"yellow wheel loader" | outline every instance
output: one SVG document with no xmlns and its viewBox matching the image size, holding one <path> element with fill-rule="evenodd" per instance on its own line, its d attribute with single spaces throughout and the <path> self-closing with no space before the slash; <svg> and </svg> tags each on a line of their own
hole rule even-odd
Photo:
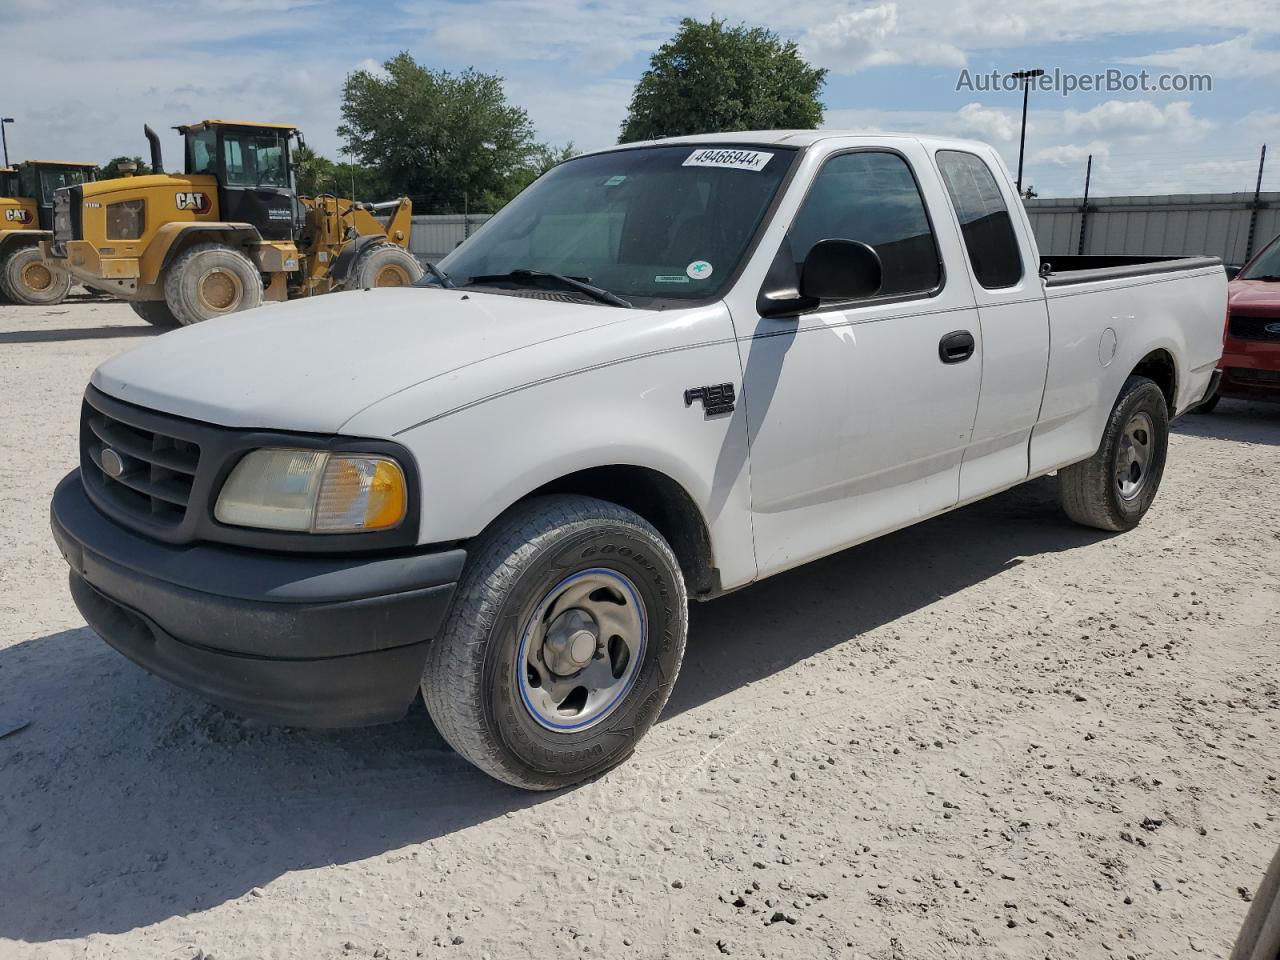
<svg viewBox="0 0 1280 960">
<path fill-rule="evenodd" d="M 16 303 L 30 305 L 50 305 L 60 303 L 70 290 L 71 279 L 67 272 L 42 254 L 37 244 L 52 237 L 53 203 L 56 189 L 92 181 L 96 167 L 91 164 L 24 162 L 15 167 L 0 167 L 0 296 Z"/>
<path fill-rule="evenodd" d="M 292 125 L 208 120 L 175 128 L 184 136 L 185 174 L 164 174 L 159 136 L 148 126 L 153 174 L 73 186 L 54 195 L 53 238 L 43 245 L 44 252 L 86 286 L 129 301 L 137 315 L 158 327 L 191 324 L 274 301 L 346 289 L 411 284 L 423 275 L 422 267 L 408 251 L 412 208 L 407 198 L 382 204 L 359 203 L 333 196 L 299 197 L 295 188 L 290 146 L 303 140 Z"/>
</svg>

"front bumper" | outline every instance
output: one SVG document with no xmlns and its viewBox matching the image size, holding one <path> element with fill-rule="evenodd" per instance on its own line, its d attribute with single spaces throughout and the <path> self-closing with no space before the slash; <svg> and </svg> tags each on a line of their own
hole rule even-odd
<svg viewBox="0 0 1280 960">
<path fill-rule="evenodd" d="M 1222 396 L 1244 399 L 1271 401 L 1280 400 L 1280 341 L 1248 340 L 1228 335 L 1225 341 L 1223 356 L 1220 363 L 1223 374 L 1219 390 Z"/>
<path fill-rule="evenodd" d="M 239 713 L 290 725 L 325 727 L 364 725 L 400 719 L 415 697 L 428 646 L 442 625 L 466 556 L 462 549 L 383 555 L 346 556 L 273 553 L 212 544 L 170 545 L 138 535 L 105 516 L 88 500 L 77 469 L 57 486 L 50 509 L 53 536 L 69 565 L 71 594 L 85 620 L 113 647 L 149 671 Z"/>
</svg>

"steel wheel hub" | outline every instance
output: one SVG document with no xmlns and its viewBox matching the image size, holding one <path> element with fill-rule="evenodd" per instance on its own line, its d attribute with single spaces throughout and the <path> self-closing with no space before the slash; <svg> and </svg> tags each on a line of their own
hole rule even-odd
<svg viewBox="0 0 1280 960">
<path fill-rule="evenodd" d="M 22 272 L 22 279 L 25 286 L 32 290 L 43 292 L 51 287 L 53 283 L 53 275 L 51 271 L 43 262 L 32 262 Z"/>
<path fill-rule="evenodd" d="M 1151 468 L 1154 452 L 1154 425 L 1149 415 L 1142 411 L 1133 415 L 1124 428 L 1117 451 L 1115 478 L 1118 493 L 1123 500 L 1131 501 L 1139 497 L 1146 487 Z"/>
<path fill-rule="evenodd" d="M 647 624 L 642 602 L 633 583 L 621 573 L 602 567 L 574 573 L 554 586 L 541 600 L 524 629 L 517 655 L 517 681 L 520 697 L 533 719 L 546 728 L 557 732 L 576 732 L 602 722 L 620 706 L 636 680 L 646 644 Z"/>
<path fill-rule="evenodd" d="M 393 265 L 385 267 L 377 274 L 374 285 L 378 287 L 401 286 L 406 286 L 410 282 L 407 273 L 401 268 Z"/>
<path fill-rule="evenodd" d="M 205 274 L 201 279 L 199 286 L 200 297 L 207 306 L 215 310 L 228 310 L 238 301 L 241 287 L 238 277 L 228 271 L 216 269 Z"/>
</svg>

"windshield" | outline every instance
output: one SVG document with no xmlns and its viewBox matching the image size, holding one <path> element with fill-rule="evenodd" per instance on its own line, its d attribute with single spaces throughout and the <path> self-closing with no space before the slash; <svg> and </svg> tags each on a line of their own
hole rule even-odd
<svg viewBox="0 0 1280 960">
<path fill-rule="evenodd" d="M 85 171 L 81 169 L 41 167 L 39 174 L 41 191 L 40 196 L 40 203 L 47 206 L 52 203 L 54 192 L 63 187 L 81 184 L 85 182 Z"/>
<path fill-rule="evenodd" d="M 795 151 L 777 148 L 707 148 L 684 145 L 628 149 L 570 160 L 554 168 L 519 195 L 439 265 L 459 287 L 483 276 L 485 286 L 498 282 L 493 279 L 519 270 L 545 271 L 586 281 L 621 297 L 699 300 L 717 295 L 734 274 L 795 156 Z"/>
<path fill-rule="evenodd" d="M 1240 273 L 1237 279 L 1270 279 L 1274 281 L 1280 278 L 1280 235 L 1270 243 L 1270 244 L 1247 268 Z"/>
</svg>

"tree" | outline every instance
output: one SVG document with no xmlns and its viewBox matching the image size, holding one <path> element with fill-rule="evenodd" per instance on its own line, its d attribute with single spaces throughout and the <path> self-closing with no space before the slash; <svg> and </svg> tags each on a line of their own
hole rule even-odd
<svg viewBox="0 0 1280 960">
<path fill-rule="evenodd" d="M 348 76 L 344 85 L 340 135 L 346 139 L 355 158 L 375 171 L 385 188 L 424 200 L 428 208 L 459 209 L 466 197 L 474 208 L 486 198 L 496 202 L 509 196 L 514 182 L 536 160 L 537 150 L 531 121 L 524 110 L 507 102 L 501 77 L 468 69 L 458 73 L 432 70 L 416 62 L 406 51 L 386 61 L 381 71 L 358 70 Z"/>
<path fill-rule="evenodd" d="M 485 198 L 486 205 L 495 210 L 553 167 L 577 154 L 572 143 L 572 141 L 559 148 L 546 144 L 537 144 L 529 163 L 522 169 L 516 172 L 509 182 L 504 194 L 495 198 Z"/>
<path fill-rule="evenodd" d="M 98 180 L 114 179 L 123 175 L 119 167 L 123 164 L 135 164 L 134 175 L 146 175 L 152 172 L 150 166 L 139 157 L 119 156 L 110 160 L 105 164 L 97 168 L 96 176 Z"/>
<path fill-rule="evenodd" d="M 764 28 L 726 27 L 726 21 L 713 18 L 707 24 L 685 17 L 676 35 L 656 51 L 634 91 L 627 118 L 622 125 L 620 142 L 690 134 L 755 129 L 814 128 L 822 122 L 824 108 L 818 97 L 828 71 L 809 66 L 800 55 L 797 45 Z"/>
</svg>

